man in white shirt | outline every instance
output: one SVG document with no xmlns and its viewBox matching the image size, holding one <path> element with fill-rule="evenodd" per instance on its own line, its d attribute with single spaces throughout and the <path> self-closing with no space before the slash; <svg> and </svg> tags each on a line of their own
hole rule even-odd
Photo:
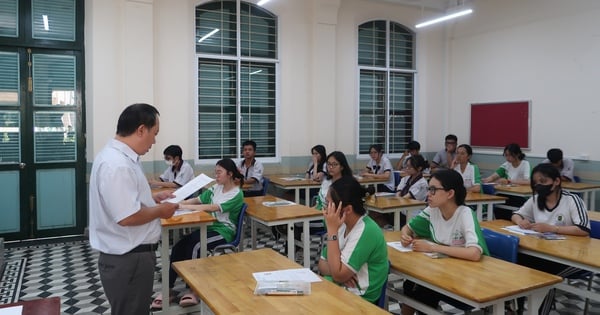
<svg viewBox="0 0 600 315">
<path fill-rule="evenodd" d="M 547 151 L 547 158 L 541 163 L 550 163 L 556 167 L 557 167 L 560 172 L 562 182 L 563 181 L 574 181 L 574 164 L 573 160 L 567 158 L 563 158 L 563 153 L 561 149 L 557 148 L 553 148 Z"/>
<path fill-rule="evenodd" d="M 159 113 L 153 106 L 141 103 L 128 106 L 120 115 L 115 138 L 110 140 L 95 158 L 92 168 L 89 187 L 90 235 L 90 244 L 93 249 L 100 251 L 98 266 L 101 281 L 106 295 L 111 307 L 111 314 L 127 315 L 136 314 L 148 315 L 148 301 L 152 293 L 154 268 L 156 263 L 155 253 L 161 232 L 160 218 L 170 218 L 179 205 L 171 203 L 159 203 L 172 194 L 165 191 L 152 195 L 149 185 L 140 165 L 140 156 L 148 152 L 152 145 L 159 130 Z"/>
</svg>

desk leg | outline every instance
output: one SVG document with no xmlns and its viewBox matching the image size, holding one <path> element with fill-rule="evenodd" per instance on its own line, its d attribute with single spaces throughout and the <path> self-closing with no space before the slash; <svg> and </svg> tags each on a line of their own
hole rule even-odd
<svg viewBox="0 0 600 315">
<path fill-rule="evenodd" d="M 169 228 L 162 228 L 161 235 L 161 277 L 162 281 L 161 286 L 161 292 L 163 297 L 163 301 L 169 301 L 169 270 L 170 266 L 169 247 Z M 163 306 L 163 310 L 164 314 L 169 314 L 170 304 L 166 302 Z"/>
<path fill-rule="evenodd" d="M 480 202 L 476 207 L 476 211 L 478 222 L 481 222 L 483 217 L 483 206 Z"/>
<path fill-rule="evenodd" d="M 306 220 L 303 223 L 303 251 L 304 267 L 306 268 L 310 268 L 310 237 L 311 239 L 310 232 L 310 222 Z"/>
<path fill-rule="evenodd" d="M 294 224 L 292 223 L 288 223 L 287 226 L 287 231 L 288 229 L 287 236 L 288 256 L 289 260 L 295 261 L 295 249 L 294 228 Z"/>
<path fill-rule="evenodd" d="M 256 249 L 256 242 L 257 234 L 256 230 L 257 226 L 255 220 L 251 219 L 251 245 L 253 250 Z"/>
<path fill-rule="evenodd" d="M 296 188 L 295 191 L 295 203 L 298 204 L 300 203 L 300 188 Z"/>
<path fill-rule="evenodd" d="M 499 302 L 493 305 L 492 306 L 492 314 L 497 315 L 504 315 L 505 313 L 505 308 L 504 301 L 500 302 Z"/>
<path fill-rule="evenodd" d="M 538 314 L 539 307 L 540 307 L 542 303 L 544 298 L 548 292 L 549 291 L 542 290 L 544 291 L 536 291 L 527 297 L 527 309 L 525 313 L 523 314 L 529 314 L 533 315 Z"/>
<path fill-rule="evenodd" d="M 395 231 L 399 231 L 401 227 L 400 226 L 400 220 L 401 214 L 400 216 L 401 210 L 397 210 L 395 211 L 394 212 L 394 229 Z"/>
<path fill-rule="evenodd" d="M 589 194 L 589 201 L 588 206 L 589 206 L 588 210 L 591 210 L 596 211 L 595 204 L 595 191 L 590 191 Z"/>
<path fill-rule="evenodd" d="M 305 188 L 304 190 L 305 194 L 305 205 L 309 207 L 310 207 L 310 190 L 309 188 Z"/>
<path fill-rule="evenodd" d="M 199 229 L 200 237 L 200 246 L 201 244 L 200 251 L 200 258 L 204 258 L 207 257 L 207 227 L 205 224 L 201 224 Z"/>
<path fill-rule="evenodd" d="M 493 203 L 489 203 L 488 205 L 487 203 L 487 220 L 489 221 L 493 220 Z"/>
</svg>

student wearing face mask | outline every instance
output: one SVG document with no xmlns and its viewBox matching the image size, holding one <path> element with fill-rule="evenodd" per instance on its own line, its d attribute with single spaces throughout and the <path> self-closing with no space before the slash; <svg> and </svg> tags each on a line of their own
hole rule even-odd
<svg viewBox="0 0 600 315">
<path fill-rule="evenodd" d="M 561 189 L 561 178 L 559 170 L 550 163 L 543 163 L 536 166 L 533 170 L 531 180 L 531 187 L 534 194 L 519 210 L 512 215 L 511 220 L 521 228 L 543 233 L 548 232 L 559 234 L 579 236 L 589 236 L 590 231 L 590 223 L 585 205 L 580 197 L 567 191 Z M 567 277 L 581 270 L 577 268 L 519 253 L 519 264 L 550 273 L 563 277 Z M 553 303 L 555 291 L 553 288 L 545 298 L 539 310 L 539 314 L 548 314 Z M 522 309 L 522 299 L 520 299 L 518 308 Z"/>
<path fill-rule="evenodd" d="M 159 180 L 149 180 L 150 185 L 154 187 L 177 188 L 181 187 L 194 178 L 194 171 L 190 164 L 182 159 L 182 150 L 180 146 L 176 145 L 169 145 L 163 152 L 165 161 L 168 167 L 159 178 Z"/>
</svg>

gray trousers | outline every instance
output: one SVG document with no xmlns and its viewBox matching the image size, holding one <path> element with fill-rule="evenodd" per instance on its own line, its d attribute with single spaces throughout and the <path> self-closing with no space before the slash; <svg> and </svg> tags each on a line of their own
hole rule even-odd
<svg viewBox="0 0 600 315">
<path fill-rule="evenodd" d="M 106 296 L 111 306 L 111 314 L 116 315 L 148 315 L 153 289 L 154 273 L 156 261 L 156 257 L 155 252 L 149 251 L 148 252 L 132 253 L 121 255 L 113 255 L 100 253 L 98 262 L 98 266 L 100 277 L 104 290 Z"/>
</svg>

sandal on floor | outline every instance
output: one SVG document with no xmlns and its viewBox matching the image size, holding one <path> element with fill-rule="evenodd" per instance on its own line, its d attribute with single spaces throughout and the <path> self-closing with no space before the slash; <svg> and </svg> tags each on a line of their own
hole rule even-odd
<svg viewBox="0 0 600 315">
<path fill-rule="evenodd" d="M 163 298 L 162 293 L 159 293 L 153 300 L 153 301 L 150 307 L 153 310 L 158 310 L 162 309 Z M 170 296 L 169 301 L 170 303 L 174 301 L 175 297 L 176 296 Z"/>
<path fill-rule="evenodd" d="M 185 293 L 181 298 L 179 302 L 179 305 L 182 307 L 187 307 L 191 306 L 196 305 L 198 304 L 198 300 L 194 294 L 192 293 Z"/>
</svg>

